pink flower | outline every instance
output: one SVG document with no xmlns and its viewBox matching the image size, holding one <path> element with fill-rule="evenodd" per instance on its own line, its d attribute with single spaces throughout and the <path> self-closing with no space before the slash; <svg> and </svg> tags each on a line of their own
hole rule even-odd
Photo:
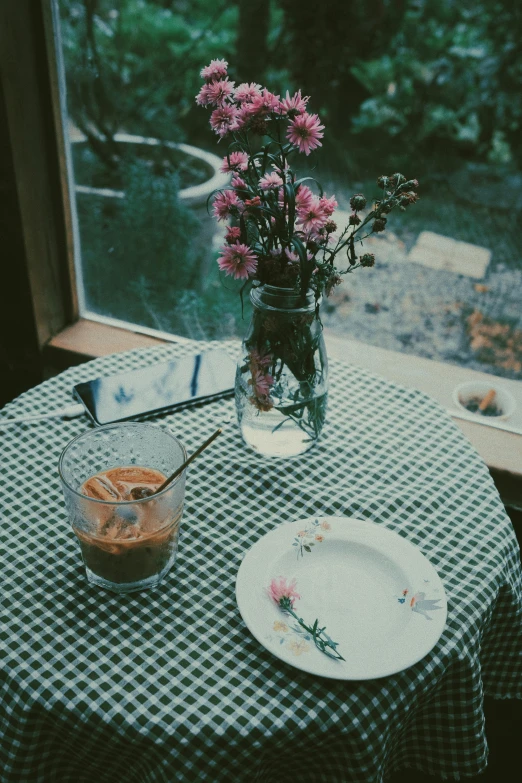
<svg viewBox="0 0 522 783">
<path fill-rule="evenodd" d="M 260 95 L 255 96 L 250 103 L 244 103 L 241 108 L 239 116 L 242 120 L 247 121 L 256 117 L 264 118 L 271 113 L 277 112 L 279 108 L 279 97 L 270 92 L 265 87 Z"/>
<path fill-rule="evenodd" d="M 322 145 L 319 139 L 323 137 L 324 125 L 321 125 L 318 115 L 305 112 L 296 117 L 288 127 L 287 136 L 290 142 L 298 148 L 300 152 L 304 152 L 308 156 L 311 151 L 317 147 Z"/>
<path fill-rule="evenodd" d="M 287 248 L 285 250 L 285 254 L 288 259 L 292 262 L 299 262 L 300 259 L 298 253 Z M 313 259 L 313 254 L 309 251 L 307 251 L 307 258 L 309 261 Z"/>
<path fill-rule="evenodd" d="M 294 602 L 296 599 L 300 599 L 301 597 L 296 591 L 296 581 L 294 578 L 288 585 L 285 577 L 280 577 L 272 579 L 272 580 L 267 591 L 268 596 L 277 604 L 282 607 L 286 601 L 293 609 Z"/>
<path fill-rule="evenodd" d="M 261 200 L 259 196 L 256 196 L 251 199 L 246 199 L 244 203 L 246 207 L 256 207 L 261 206 Z"/>
<path fill-rule="evenodd" d="M 253 102 L 254 106 L 261 107 L 267 112 L 274 112 L 278 110 L 280 102 L 280 97 L 272 93 L 268 89 L 264 88 L 263 89 L 260 96 L 257 96 Z"/>
<path fill-rule="evenodd" d="M 208 95 L 208 102 L 217 106 L 223 106 L 225 103 L 227 98 L 233 94 L 234 88 L 234 82 L 231 82 L 227 79 L 215 81 L 207 85 L 206 95 Z"/>
<path fill-rule="evenodd" d="M 258 350 L 254 349 L 250 353 L 250 357 L 249 361 L 250 365 L 253 369 L 258 368 L 265 368 L 271 364 L 273 360 L 272 356 L 269 354 L 261 354 Z"/>
<path fill-rule="evenodd" d="M 300 89 L 291 99 L 288 90 L 286 94 L 286 98 L 280 101 L 280 109 L 281 113 L 286 115 L 291 111 L 297 112 L 302 115 L 306 110 L 306 108 L 309 97 L 302 98 Z"/>
<path fill-rule="evenodd" d="M 241 232 L 239 227 L 229 226 L 225 237 L 225 241 L 229 244 L 234 244 L 239 240 Z"/>
<path fill-rule="evenodd" d="M 232 131 L 238 129 L 239 125 L 238 114 L 238 110 L 232 106 L 225 105 L 220 107 L 219 107 L 212 112 L 210 119 L 210 124 L 214 131 L 222 138 Z"/>
<path fill-rule="evenodd" d="M 292 262 L 297 262 L 299 261 L 299 257 L 297 253 L 286 248 L 285 250 L 285 254 L 288 259 Z"/>
<path fill-rule="evenodd" d="M 211 104 L 212 100 L 210 93 L 211 84 L 204 84 L 196 97 L 196 102 L 198 105 L 205 106 Z"/>
<path fill-rule="evenodd" d="M 213 205 L 213 215 L 220 221 L 225 221 L 234 211 L 242 206 L 242 203 L 235 192 L 227 189 L 216 194 Z"/>
<path fill-rule="evenodd" d="M 317 232 L 327 221 L 328 217 L 325 213 L 320 203 L 320 200 L 314 197 L 312 202 L 307 208 L 300 208 L 298 211 L 298 221 L 303 231 L 308 232 Z"/>
<path fill-rule="evenodd" d="M 261 85 L 254 83 L 241 83 L 235 90 L 234 97 L 236 101 L 243 103 L 250 103 L 255 98 L 261 95 Z"/>
<path fill-rule="evenodd" d="M 295 202 L 296 210 L 304 210 L 311 206 L 314 200 L 314 196 L 312 192 L 308 186 L 300 185 L 296 193 L 295 198 Z"/>
<path fill-rule="evenodd" d="M 223 158 L 223 162 L 219 170 L 224 173 L 243 171 L 247 170 L 248 166 L 248 156 L 247 152 L 235 151 L 230 153 L 227 157 Z"/>
<path fill-rule="evenodd" d="M 247 189 L 247 185 L 245 181 L 237 174 L 233 174 L 235 175 L 232 178 L 231 183 L 232 187 L 239 190 L 245 190 Z"/>
<path fill-rule="evenodd" d="M 329 198 L 325 197 L 321 197 L 319 203 L 324 212 L 327 216 L 331 216 L 335 210 L 339 206 L 334 196 Z"/>
<path fill-rule="evenodd" d="M 264 175 L 259 181 L 259 187 L 263 190 L 269 190 L 279 188 L 283 183 L 283 179 L 275 172 Z"/>
<path fill-rule="evenodd" d="M 265 374 L 260 370 L 252 373 L 252 378 L 247 382 L 253 387 L 253 392 L 257 398 L 267 398 L 269 395 L 272 384 L 273 386 L 274 380 L 270 374 Z"/>
<path fill-rule="evenodd" d="M 230 245 L 225 245 L 222 249 L 222 254 L 218 261 L 218 265 L 221 270 L 235 279 L 246 279 L 257 270 L 257 257 L 247 245 L 237 242 Z"/>
<path fill-rule="evenodd" d="M 225 77 L 227 73 L 228 62 L 223 59 L 215 59 L 210 62 L 210 64 L 202 69 L 200 75 L 207 83 Z"/>
</svg>

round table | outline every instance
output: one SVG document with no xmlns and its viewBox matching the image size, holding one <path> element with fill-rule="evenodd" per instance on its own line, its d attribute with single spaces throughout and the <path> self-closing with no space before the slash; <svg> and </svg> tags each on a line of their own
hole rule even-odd
<svg viewBox="0 0 522 783">
<path fill-rule="evenodd" d="M 158 589 L 118 596 L 87 584 L 77 543 L 69 525 L 57 472 L 58 455 L 69 440 L 91 426 L 85 417 L 13 426 L 1 431 L 3 472 L 1 658 L 0 781 L 52 781 L 151 783 L 181 781 L 326 781 L 380 783 L 388 773 L 408 767 L 450 778 L 480 773 L 487 761 L 482 697 L 522 698 L 522 578 L 517 541 L 486 466 L 440 405 L 423 393 L 400 387 L 354 366 L 332 361 L 329 410 L 320 444 L 300 458 L 287 461 L 262 459 L 242 445 L 230 397 L 157 417 L 158 425 L 173 429 L 191 453 L 221 423 L 230 421 L 223 434 L 189 469 L 178 562 Z M 416 544 L 441 575 L 449 601 L 447 625 L 438 643 L 425 658 L 399 674 L 377 680 L 349 683 L 316 677 L 284 664 L 259 645 L 243 625 L 235 600 L 235 577 L 243 556 L 262 535 L 281 523 L 314 515 L 351 516 L 385 525 Z M 20 396 L 0 413 L 2 417 L 44 412 L 72 402 L 71 389 L 75 383 L 201 351 L 217 344 L 191 342 L 113 355 L 72 368 Z M 219 343 L 235 357 L 238 343 Z"/>
</svg>

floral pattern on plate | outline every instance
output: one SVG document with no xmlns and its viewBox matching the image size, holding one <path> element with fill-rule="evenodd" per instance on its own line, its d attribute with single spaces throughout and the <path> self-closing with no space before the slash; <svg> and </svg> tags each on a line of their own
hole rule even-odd
<svg viewBox="0 0 522 783">
<path fill-rule="evenodd" d="M 306 633 L 296 624 L 290 625 L 282 621 L 274 621 L 273 626 L 274 634 L 270 634 L 266 637 L 268 641 L 275 642 L 283 646 L 294 655 L 298 656 L 309 651 L 311 648 L 310 641 L 312 641 L 310 634 Z"/>
<path fill-rule="evenodd" d="M 429 616 L 428 612 L 430 612 L 442 609 L 443 607 L 437 605 L 441 599 L 440 598 L 430 599 L 426 598 L 426 594 L 423 590 L 415 593 L 409 601 L 409 606 L 413 612 L 423 615 L 427 620 L 431 621 L 432 617 Z M 402 596 L 397 599 L 400 604 L 405 604 L 407 600 L 406 596 L 410 593 L 408 589 L 404 589 L 402 592 Z M 430 580 L 425 580 L 423 581 L 427 582 Z"/>
<path fill-rule="evenodd" d="M 305 552 L 311 553 L 311 548 L 317 543 L 321 543 L 325 540 L 325 536 L 331 529 L 330 523 L 326 521 L 320 522 L 317 518 L 306 528 L 298 532 L 292 545 L 297 548 L 297 559 L 304 556 Z"/>
</svg>

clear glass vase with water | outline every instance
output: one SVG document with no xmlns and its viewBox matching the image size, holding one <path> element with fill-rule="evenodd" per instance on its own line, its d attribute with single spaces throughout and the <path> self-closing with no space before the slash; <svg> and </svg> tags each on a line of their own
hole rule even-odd
<svg viewBox="0 0 522 783">
<path fill-rule="evenodd" d="M 246 444 L 260 454 L 273 457 L 292 457 L 302 454 L 315 445 L 320 435 L 326 415 L 328 387 L 328 366 L 325 345 L 315 297 L 311 291 L 304 295 L 294 289 L 259 284 L 251 289 L 250 296 L 253 306 L 252 320 L 242 345 L 238 363 L 235 388 L 237 415 L 242 437 Z"/>
</svg>

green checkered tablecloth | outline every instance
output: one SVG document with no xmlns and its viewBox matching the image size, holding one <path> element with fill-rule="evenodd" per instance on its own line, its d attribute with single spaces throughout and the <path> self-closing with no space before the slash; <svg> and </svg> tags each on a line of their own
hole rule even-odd
<svg viewBox="0 0 522 783">
<path fill-rule="evenodd" d="M 87 585 L 78 546 L 69 526 L 57 471 L 58 455 L 71 438 L 89 428 L 86 418 L 16 426 L 0 431 L 2 470 L 0 775 L 1 783 L 171 783 L 178 781 L 381 783 L 385 774 L 408 766 L 450 778 L 480 773 L 487 761 L 482 697 L 522 698 L 522 593 L 519 551 L 514 533 L 485 465 L 442 408 L 422 393 L 402 388 L 353 366 L 332 361 L 329 413 L 320 445 L 300 459 L 284 462 L 263 460 L 244 448 L 235 423 L 190 467 L 178 562 L 159 589 L 120 596 Z M 438 644 L 422 661 L 397 675 L 375 681 L 341 682 L 318 678 L 284 664 L 259 645 L 244 626 L 235 602 L 235 577 L 243 555 L 264 534 L 282 522 L 314 515 L 348 515 L 385 525 L 416 544 L 439 571 L 449 600 L 448 624 Z M 0 416 L 43 412 L 71 401 L 71 386 L 77 382 L 166 360 L 207 347 L 195 342 L 119 354 L 72 368 L 19 397 Z M 157 422 L 178 434 L 189 452 L 235 412 L 231 398 L 166 415 Z M 235 356 L 237 343 L 224 346 Z"/>
</svg>

